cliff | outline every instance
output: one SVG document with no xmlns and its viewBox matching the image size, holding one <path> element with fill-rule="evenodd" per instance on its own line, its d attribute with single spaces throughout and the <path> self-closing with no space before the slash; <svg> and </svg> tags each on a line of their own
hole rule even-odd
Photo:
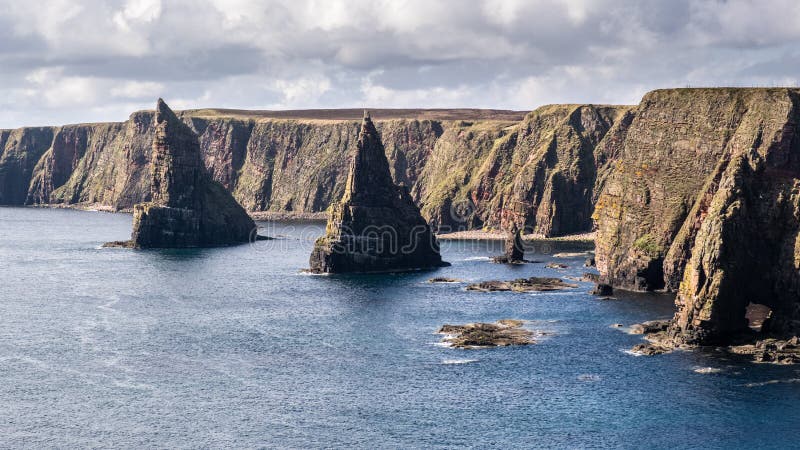
<svg viewBox="0 0 800 450">
<path fill-rule="evenodd" d="M 154 122 L 154 136 L 152 144 L 151 191 L 152 201 L 135 205 L 131 246 L 145 248 L 174 248 L 219 246 L 246 242 L 256 238 L 256 225 L 246 212 L 220 184 L 212 179 L 203 163 L 197 136 L 187 125 L 180 121 L 163 100 L 158 99 Z"/>
<path fill-rule="evenodd" d="M 637 106 L 547 105 L 525 115 L 506 111 L 466 110 L 376 110 L 375 128 L 381 134 L 392 182 L 409 186 L 411 196 L 433 228 L 443 231 L 484 227 L 506 229 L 516 227 L 550 237 L 597 228 L 596 261 L 604 285 L 631 290 L 664 290 L 676 293 L 678 311 L 669 328 L 675 343 L 724 343 L 751 332 L 745 311 L 749 304 L 765 305 L 772 311 L 762 333 L 791 334 L 800 329 L 800 224 L 800 138 L 798 134 L 798 89 L 779 88 L 765 89 L 720 88 L 659 90 L 648 93 Z M 286 111 L 193 110 L 180 114 L 180 119 L 199 135 L 204 163 L 213 176 L 250 212 L 322 212 L 345 193 L 347 157 L 358 145 L 359 127 L 352 110 Z M 149 146 L 154 130 L 152 112 L 137 112 L 125 123 L 76 125 L 0 131 L 0 204 L 96 204 L 122 210 L 150 198 Z"/>
<path fill-rule="evenodd" d="M 647 94 L 634 112 L 634 119 L 626 126 L 594 213 L 598 227 L 596 261 L 604 281 L 617 287 L 636 290 L 664 289 L 677 292 L 677 312 L 669 331 L 677 344 L 724 344 L 751 332 L 745 311 L 750 303 L 765 305 L 773 310 L 768 331 L 783 335 L 797 333 L 800 316 L 800 237 L 797 229 L 800 218 L 800 139 L 798 132 L 800 89 L 725 89 L 666 89 Z"/>
<path fill-rule="evenodd" d="M 546 106 L 530 114 L 490 110 L 374 110 L 375 124 L 382 137 L 394 182 L 405 184 L 434 228 L 457 229 L 484 227 L 502 228 L 514 222 L 550 236 L 589 229 L 593 186 L 597 166 L 602 164 L 595 145 L 628 107 L 573 106 Z M 359 125 L 350 110 L 281 111 L 191 110 L 177 115 L 198 134 L 204 162 L 209 171 L 248 211 L 299 214 L 321 212 L 343 194 L 347 170 L 347 157 L 357 144 Z M 126 122 L 0 131 L 0 204 L 54 204 L 105 207 L 115 210 L 130 210 L 135 203 L 150 201 L 150 145 L 154 132 L 152 111 L 135 112 Z M 581 216 L 575 220 L 569 210 L 578 206 Z"/>
<path fill-rule="evenodd" d="M 549 105 L 530 112 L 520 124 L 501 128 L 477 124 L 461 124 L 445 131 L 424 168 L 414 190 L 425 214 L 437 228 L 460 229 L 484 227 L 511 229 L 513 224 L 529 232 L 551 237 L 591 230 L 595 198 L 594 189 L 598 176 L 602 177 L 607 169 L 605 148 L 598 145 L 619 120 L 626 117 L 629 107 L 585 105 Z"/>
<path fill-rule="evenodd" d="M 319 273 L 382 272 L 443 266 L 436 239 L 428 224 L 423 218 L 405 186 L 395 185 L 389 170 L 389 166 L 379 134 L 369 116 L 365 114 L 354 153 L 351 159 L 345 191 L 342 199 L 331 207 L 325 236 L 318 239 L 310 257 L 311 272 Z"/>
</svg>

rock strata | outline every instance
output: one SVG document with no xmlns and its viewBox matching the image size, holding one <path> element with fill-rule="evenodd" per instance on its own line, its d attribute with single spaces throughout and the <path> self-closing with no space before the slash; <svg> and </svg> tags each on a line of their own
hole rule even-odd
<svg viewBox="0 0 800 450">
<path fill-rule="evenodd" d="M 666 334 L 674 345 L 701 346 L 725 346 L 745 340 L 786 339 L 800 333 L 800 90 L 783 88 L 755 89 L 661 89 L 647 94 L 633 113 L 633 118 L 625 127 L 624 138 L 616 144 L 616 157 L 600 194 L 594 214 L 598 227 L 596 257 L 602 281 L 618 288 L 637 290 L 664 290 L 676 293 L 677 311 Z M 766 331 L 754 333 L 745 314 L 749 303 L 765 305 L 773 311 Z"/>
<path fill-rule="evenodd" d="M 381 139 L 369 115 L 365 113 L 357 145 L 352 160 L 344 194 L 340 200 L 331 207 L 325 235 L 317 240 L 310 257 L 310 270 L 315 273 L 387 272 L 437 267 L 449 265 L 442 261 L 435 236 L 412 199 L 406 187 L 395 185 L 392 179 Z"/>
<path fill-rule="evenodd" d="M 222 246 L 248 242 L 257 238 L 256 225 L 246 212 L 222 186 L 211 178 L 203 164 L 197 137 L 191 129 L 181 122 L 163 100 L 159 99 L 154 120 L 155 131 L 152 146 L 151 201 L 135 205 L 132 238 L 127 246 L 141 248 L 177 248 Z"/>
<path fill-rule="evenodd" d="M 506 319 L 494 323 L 471 323 L 463 325 L 444 325 L 439 329 L 438 334 L 446 335 L 441 341 L 453 347 L 471 349 L 473 348 L 535 344 L 534 333 L 521 327 L 524 323 L 520 320 Z"/>
<path fill-rule="evenodd" d="M 532 277 L 528 278 L 522 278 L 509 281 L 500 281 L 494 280 L 471 284 L 467 286 L 467 290 L 483 292 L 508 291 L 519 292 L 546 291 L 554 291 L 577 287 L 577 285 L 567 283 L 559 278 L 541 277 Z"/>
</svg>

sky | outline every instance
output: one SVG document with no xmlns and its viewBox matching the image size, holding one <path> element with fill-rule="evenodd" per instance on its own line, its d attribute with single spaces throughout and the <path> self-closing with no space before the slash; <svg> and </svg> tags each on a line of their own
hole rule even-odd
<svg viewBox="0 0 800 450">
<path fill-rule="evenodd" d="M 368 0 L 84 0 L 0 0 L 0 128 L 125 120 L 133 111 L 151 108 L 161 96 L 175 109 L 210 107 L 256 109 L 291 109 L 357 107 L 409 107 L 413 108 L 466 107 L 529 110 L 548 103 L 597 103 L 636 104 L 645 92 L 658 88 L 697 86 L 797 86 L 800 75 L 800 2 L 793 0 Z"/>
</svg>

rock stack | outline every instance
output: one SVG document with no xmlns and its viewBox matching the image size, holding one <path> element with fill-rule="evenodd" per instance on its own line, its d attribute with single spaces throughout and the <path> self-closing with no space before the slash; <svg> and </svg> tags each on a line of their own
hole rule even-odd
<svg viewBox="0 0 800 450">
<path fill-rule="evenodd" d="M 208 174 L 203 163 L 200 147 L 196 134 L 176 116 L 163 100 L 158 99 L 155 117 L 155 134 L 152 145 L 151 202 L 135 205 L 132 239 L 123 245 L 138 248 L 177 248 L 222 246 L 248 242 L 256 237 L 256 225 L 246 212 L 227 191 Z"/>
<path fill-rule="evenodd" d="M 390 272 L 444 266 L 434 234 L 412 199 L 406 187 L 395 185 L 391 177 L 385 151 L 379 135 L 369 115 L 365 113 L 342 199 L 331 206 L 325 236 L 318 239 L 310 257 L 310 268 L 313 273 Z"/>
<path fill-rule="evenodd" d="M 525 263 L 524 256 L 524 246 L 521 235 L 521 231 L 514 223 L 504 243 L 504 255 L 495 257 L 491 260 L 496 263 L 513 264 L 518 264 Z"/>
</svg>

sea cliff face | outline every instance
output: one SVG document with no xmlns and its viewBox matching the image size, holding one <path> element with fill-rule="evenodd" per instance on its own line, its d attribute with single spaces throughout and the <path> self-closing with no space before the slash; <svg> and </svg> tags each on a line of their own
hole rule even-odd
<svg viewBox="0 0 800 450">
<path fill-rule="evenodd" d="M 664 290 L 676 293 L 677 313 L 669 328 L 676 343 L 716 343 L 729 341 L 749 329 L 744 309 L 753 302 L 773 310 L 765 328 L 783 336 L 800 331 L 800 92 L 789 88 L 758 89 L 719 88 L 658 90 L 646 94 L 638 106 L 548 105 L 526 114 L 497 111 L 464 111 L 449 113 L 404 110 L 375 119 L 394 183 L 407 185 L 425 220 L 441 231 L 484 227 L 510 229 L 515 226 L 550 237 L 597 228 L 596 261 L 604 284 L 628 290 Z M 321 111 L 308 115 L 283 113 L 265 117 L 257 112 L 198 110 L 180 113 L 181 120 L 197 133 L 207 169 L 249 212 L 320 213 L 344 193 L 348 156 L 357 145 L 359 122 L 341 111 Z M 135 112 L 127 122 L 0 130 L 0 204 L 74 204 L 126 209 L 150 199 L 149 145 L 153 137 L 153 112 Z"/>
<path fill-rule="evenodd" d="M 407 186 L 433 226 L 448 229 L 465 229 L 485 226 L 499 228 L 513 222 L 550 236 L 589 229 L 596 162 L 593 151 L 625 107 L 568 106 L 546 106 L 530 114 L 477 110 L 435 114 L 423 111 L 405 111 L 376 119 L 376 126 L 381 135 L 394 181 Z M 199 135 L 205 164 L 213 176 L 250 212 L 320 213 L 344 193 L 348 154 L 355 148 L 360 123 L 356 120 L 336 119 L 336 110 L 321 118 L 300 116 L 272 117 L 213 110 L 198 110 L 181 113 L 179 117 Z M 136 112 L 126 122 L 76 125 L 0 131 L 0 187 L 0 204 L 54 204 L 102 207 L 126 211 L 137 203 L 150 201 L 149 150 L 153 135 L 153 112 Z M 577 218 L 570 211 L 579 209 Z"/>
<path fill-rule="evenodd" d="M 677 292 L 677 312 L 670 329 L 676 343 L 701 344 L 728 343 L 737 336 L 749 333 L 746 309 L 749 303 L 766 305 L 774 311 L 767 330 L 783 335 L 796 333 L 800 328 L 800 243 L 797 224 L 800 219 L 800 138 L 798 134 L 800 91 L 792 89 L 681 89 L 654 91 L 644 97 L 627 129 L 594 211 L 598 226 L 597 247 L 597 266 L 606 282 L 620 288 L 639 290 L 664 289 Z"/>
</svg>

